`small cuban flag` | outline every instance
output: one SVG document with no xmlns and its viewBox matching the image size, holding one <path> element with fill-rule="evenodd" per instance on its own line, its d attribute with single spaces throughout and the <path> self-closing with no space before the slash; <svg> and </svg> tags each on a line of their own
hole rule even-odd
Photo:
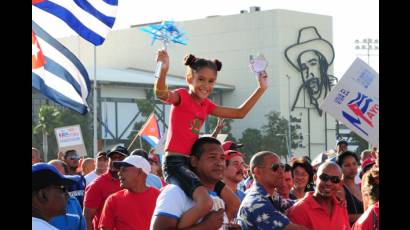
<svg viewBox="0 0 410 230">
<path fill-rule="evenodd" d="M 155 147 L 158 143 L 161 137 L 158 122 L 156 118 L 154 113 L 152 113 L 144 125 L 141 129 L 139 133 L 139 134 L 145 141 L 149 143 L 151 147 Z"/>
</svg>

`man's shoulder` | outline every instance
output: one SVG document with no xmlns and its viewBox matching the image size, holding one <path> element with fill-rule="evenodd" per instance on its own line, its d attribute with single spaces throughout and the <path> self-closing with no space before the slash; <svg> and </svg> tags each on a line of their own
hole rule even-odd
<svg viewBox="0 0 410 230">
<path fill-rule="evenodd" d="M 177 196 L 186 197 L 186 195 L 182 189 L 178 186 L 173 184 L 167 184 L 167 185 L 163 187 L 160 191 L 160 196 L 164 197 L 168 197 Z"/>
<path fill-rule="evenodd" d="M 57 228 L 56 228 L 47 222 L 43 220 L 38 218 L 32 217 L 32 230 L 57 230 Z"/>
<path fill-rule="evenodd" d="M 318 205 L 314 199 L 312 194 L 314 193 L 312 192 L 308 192 L 306 195 L 295 203 L 294 203 L 292 207 L 290 207 L 289 212 L 293 212 L 294 210 L 301 211 L 312 211 L 314 207 L 318 206 Z"/>
<path fill-rule="evenodd" d="M 92 178 L 96 177 L 97 175 L 95 171 L 93 171 L 84 176 L 86 180 Z"/>
<path fill-rule="evenodd" d="M 160 193 L 157 199 L 154 215 L 159 216 L 164 216 L 176 219 L 179 219 L 181 215 L 193 206 L 192 200 L 189 199 L 180 187 L 172 184 L 169 184 L 162 188 Z"/>
</svg>

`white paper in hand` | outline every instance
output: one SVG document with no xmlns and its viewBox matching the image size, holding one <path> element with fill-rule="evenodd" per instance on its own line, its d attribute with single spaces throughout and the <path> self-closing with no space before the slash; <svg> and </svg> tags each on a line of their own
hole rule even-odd
<svg viewBox="0 0 410 230">
<path fill-rule="evenodd" d="M 256 74 L 259 75 L 260 73 L 265 71 L 268 65 L 268 63 L 264 56 L 260 54 L 255 58 L 251 55 L 250 58 L 250 62 L 249 66 L 252 71 Z"/>
</svg>

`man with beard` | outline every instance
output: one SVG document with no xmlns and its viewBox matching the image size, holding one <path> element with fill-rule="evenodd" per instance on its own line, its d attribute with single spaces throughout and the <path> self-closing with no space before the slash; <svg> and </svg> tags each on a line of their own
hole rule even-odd
<svg viewBox="0 0 410 230">
<path fill-rule="evenodd" d="M 120 183 L 118 177 L 118 169 L 113 166 L 114 162 L 118 161 L 122 161 L 126 157 L 130 155 L 128 151 L 125 147 L 119 146 L 115 146 L 107 155 L 109 162 L 109 170 L 105 173 L 100 176 L 92 183 L 88 186 L 86 188 L 84 200 L 84 215 L 86 219 L 87 229 L 92 230 L 92 229 L 97 230 L 102 210 L 104 206 L 104 203 L 108 196 L 120 190 L 121 190 Z"/>
<path fill-rule="evenodd" d="M 288 216 L 291 221 L 304 226 L 312 230 L 350 230 L 349 219 L 346 208 L 342 207 L 336 197 L 336 193 L 341 185 L 342 170 L 335 162 L 324 162 L 318 169 L 318 171 L 314 178 L 316 184 L 316 188 L 314 192 L 308 192 L 306 196 L 289 209 Z"/>
<path fill-rule="evenodd" d="M 240 183 L 244 178 L 243 172 L 244 168 L 244 165 L 243 154 L 235 150 L 228 150 L 224 152 L 225 158 L 225 163 L 226 167 L 224 171 L 224 174 L 223 181 L 239 198 L 242 201 L 245 196 L 245 193 L 238 189 L 237 190 L 238 183 Z"/>
<path fill-rule="evenodd" d="M 105 202 L 99 223 L 99 229 L 134 229 L 149 230 L 151 219 L 155 206 L 156 200 L 159 194 L 159 190 L 153 187 L 148 187 L 145 182 L 148 174 L 150 173 L 151 169 L 149 162 L 141 156 L 136 155 L 132 155 L 121 161 L 114 162 L 114 167 L 119 169 L 118 176 L 119 174 L 120 185 L 123 189 L 109 196 Z"/>
<path fill-rule="evenodd" d="M 310 100 L 310 104 L 314 106 L 321 117 L 322 111 L 319 107 L 320 99 L 325 98 L 327 94 L 331 89 L 332 82 L 337 80 L 335 77 L 327 74 L 329 66 L 333 63 L 334 57 L 334 52 L 333 47 L 327 40 L 323 40 L 315 27 L 305 27 L 300 30 L 297 43 L 292 45 L 285 50 L 285 56 L 291 65 L 300 72 L 302 79 L 302 84 L 298 90 L 297 95 L 292 107 L 292 112 L 295 107 L 302 89 L 306 90 Z"/>
</svg>

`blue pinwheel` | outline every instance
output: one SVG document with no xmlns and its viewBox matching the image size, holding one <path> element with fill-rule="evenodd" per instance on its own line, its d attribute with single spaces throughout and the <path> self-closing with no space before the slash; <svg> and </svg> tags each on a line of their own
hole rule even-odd
<svg viewBox="0 0 410 230">
<path fill-rule="evenodd" d="M 155 24 L 144 27 L 143 26 L 140 30 L 147 33 L 151 35 L 152 40 L 151 45 L 153 45 L 156 40 L 158 40 L 162 42 L 164 49 L 167 49 L 168 44 L 172 42 L 172 43 L 176 43 L 184 45 L 187 45 L 186 40 L 187 39 L 183 37 L 185 33 L 184 33 L 179 29 L 178 29 L 173 21 L 164 21 L 160 24 Z M 161 71 L 162 62 L 158 62 L 155 73 L 155 77 L 159 77 L 160 69 Z"/>
<path fill-rule="evenodd" d="M 187 39 L 183 38 L 184 34 L 180 29 L 178 29 L 173 21 L 165 21 L 160 24 L 156 24 L 147 26 L 140 29 L 142 31 L 150 34 L 152 39 L 151 45 L 153 45 L 156 40 L 158 40 L 162 42 L 165 48 L 166 48 L 168 44 L 172 42 L 184 45 L 187 45 L 186 40 Z"/>
</svg>

